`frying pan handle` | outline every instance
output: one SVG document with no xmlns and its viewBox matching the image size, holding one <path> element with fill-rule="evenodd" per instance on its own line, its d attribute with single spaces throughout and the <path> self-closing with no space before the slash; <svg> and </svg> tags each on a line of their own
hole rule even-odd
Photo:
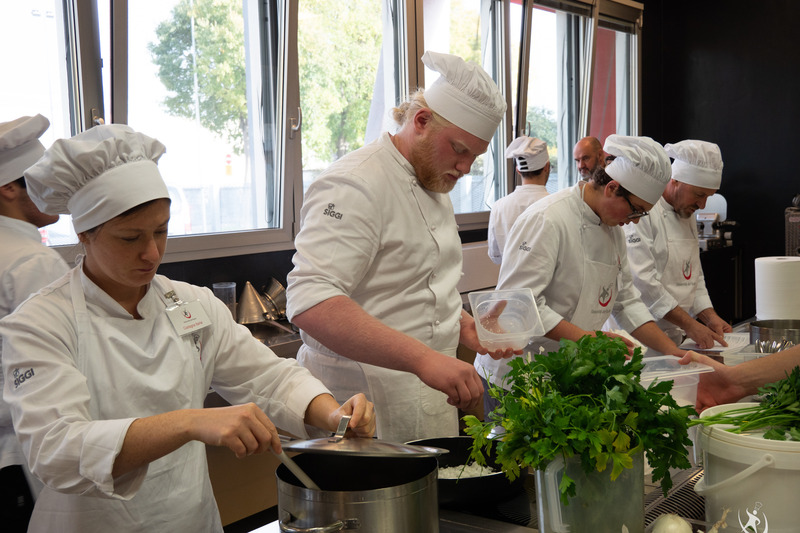
<svg viewBox="0 0 800 533">
<path fill-rule="evenodd" d="M 344 521 L 340 520 L 333 523 L 327 526 L 320 527 L 300 528 L 294 527 L 290 524 L 286 524 L 281 520 L 279 520 L 279 527 L 281 532 L 286 533 L 330 533 L 344 530 L 345 529 L 360 529 L 360 524 L 358 519 L 345 519 Z"/>
</svg>

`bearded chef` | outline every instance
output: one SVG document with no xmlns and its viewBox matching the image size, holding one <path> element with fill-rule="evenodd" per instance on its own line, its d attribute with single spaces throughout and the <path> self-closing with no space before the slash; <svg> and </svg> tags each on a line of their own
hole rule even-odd
<svg viewBox="0 0 800 533">
<path fill-rule="evenodd" d="M 716 144 L 698 140 L 686 140 L 673 144 L 667 144 L 664 151 L 673 158 L 671 178 L 661 197 L 650 212 L 650 216 L 639 224 L 625 227 L 629 261 L 635 285 L 642 294 L 642 299 L 661 328 L 679 345 L 683 340 L 684 334 L 696 342 L 700 348 L 711 348 L 716 340 L 725 347 L 724 333 L 732 331 L 732 327 L 715 312 L 707 290 L 699 255 L 698 232 L 694 214 L 696 210 L 704 208 L 708 197 L 716 193 L 720 186 L 723 166 L 720 149 Z"/>
<path fill-rule="evenodd" d="M 498 289 L 532 288 L 546 334 L 528 346 L 535 351 L 556 351 L 562 338 L 575 341 L 585 335 L 592 335 L 601 328 L 608 317 L 613 314 L 622 327 L 645 345 L 666 354 L 685 355 L 658 327 L 633 284 L 628 265 L 623 226 L 639 222 L 659 199 L 670 176 L 670 162 L 662 146 L 650 138 L 612 135 L 606 140 L 605 151 L 617 157 L 607 168 L 597 166 L 589 179 L 537 201 L 519 217 L 510 232 L 499 274 Z M 484 379 L 501 386 L 509 368 L 507 360 L 498 360 L 486 355 L 477 355 L 474 365 Z M 485 409 L 494 409 L 493 399 L 485 396 Z"/>
<path fill-rule="evenodd" d="M 206 445 L 229 447 L 238 457 L 282 449 L 274 422 L 294 435 L 307 436 L 310 425 L 330 433 L 344 414 L 354 414 L 349 424 L 356 434 L 369 437 L 374 433 L 373 409 L 362 393 L 339 405 L 319 380 L 292 360 L 279 358 L 233 319 L 227 307 L 208 290 L 155 274 L 165 251 L 170 210 L 169 194 L 156 163 L 166 149 L 161 143 L 126 126 L 113 124 L 96 126 L 69 139 L 59 139 L 25 175 L 31 197 L 43 212 L 72 214 L 72 223 L 85 253 L 75 268 L 21 304 L 12 314 L 0 320 L 0 334 L 3 338 L 4 397 L 11 407 L 14 425 L 30 468 L 46 485 L 36 503 L 28 532 L 223 531 L 207 470 Z M 202 405 L 210 386 L 232 405 L 208 410 Z"/>
<path fill-rule="evenodd" d="M 43 155 L 45 150 L 39 139 L 49 126 L 49 120 L 41 115 L 21 117 L 12 121 L 0 124 L 0 251 L 0 318 L 7 316 L 30 295 L 68 271 L 68 265 L 55 250 L 43 245 L 38 228 L 57 222 L 59 216 L 41 213 L 29 197 L 23 173 Z M 10 533 L 26 531 L 33 506 L 33 499 L 41 489 L 41 482 L 30 474 L 13 428 L 11 413 L 6 403 L 0 400 L 0 495 L 0 514 L 4 530 Z M 0 338 L 0 356 L 2 353 L 2 342 Z M 0 390 L 2 386 L 2 374 L 0 374 Z"/>
<path fill-rule="evenodd" d="M 414 94 L 393 111 L 400 128 L 396 134 L 384 133 L 379 139 L 337 160 L 311 184 L 303 200 L 300 230 L 295 240 L 294 268 L 288 276 L 287 315 L 300 330 L 303 341 L 297 360 L 326 384 L 336 397 L 347 397 L 353 389 L 366 390 L 375 404 L 378 438 L 397 442 L 458 434 L 458 410 L 478 407 L 484 396 L 479 377 L 470 364 L 455 357 L 459 342 L 472 350 L 482 351 L 473 320 L 463 309 L 457 286 L 462 273 L 462 250 L 449 193 L 479 155 L 484 154 L 502 119 L 507 105 L 501 92 L 485 70 L 456 56 L 428 51 L 421 57 L 424 64 L 441 75 L 429 87 Z"/>
</svg>

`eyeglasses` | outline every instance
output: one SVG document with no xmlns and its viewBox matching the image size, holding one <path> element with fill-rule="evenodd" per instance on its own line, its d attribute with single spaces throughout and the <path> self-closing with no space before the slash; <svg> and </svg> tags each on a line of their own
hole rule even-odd
<svg viewBox="0 0 800 533">
<path fill-rule="evenodd" d="M 630 201 L 628 197 L 624 196 L 623 197 L 629 205 L 631 210 L 631 214 L 627 215 L 627 219 L 631 220 L 643 217 L 649 214 L 647 211 L 638 211 L 634 205 Z"/>
</svg>

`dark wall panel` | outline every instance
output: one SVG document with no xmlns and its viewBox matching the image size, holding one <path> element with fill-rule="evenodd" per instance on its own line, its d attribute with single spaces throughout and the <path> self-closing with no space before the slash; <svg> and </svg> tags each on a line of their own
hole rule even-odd
<svg viewBox="0 0 800 533">
<path fill-rule="evenodd" d="M 800 147 L 796 146 L 797 124 L 800 114 L 800 3 L 792 0 L 741 1 L 683 0 L 645 0 L 643 32 L 642 81 L 643 134 L 665 143 L 691 138 L 715 142 L 720 146 L 725 164 L 720 192 L 728 200 L 728 218 L 741 224 L 734 239 L 743 246 L 744 315 L 751 316 L 755 313 L 754 258 L 785 253 L 784 210 L 800 190 Z"/>
</svg>

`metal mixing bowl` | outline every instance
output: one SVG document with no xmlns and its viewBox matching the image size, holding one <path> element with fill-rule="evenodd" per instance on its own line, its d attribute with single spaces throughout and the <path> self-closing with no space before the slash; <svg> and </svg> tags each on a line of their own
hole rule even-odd
<svg viewBox="0 0 800 533">
<path fill-rule="evenodd" d="M 773 319 L 769 320 L 759 320 L 750 323 L 750 341 L 755 347 L 756 353 L 772 353 L 786 349 L 796 345 L 800 344 L 800 320 L 786 319 Z"/>
</svg>

